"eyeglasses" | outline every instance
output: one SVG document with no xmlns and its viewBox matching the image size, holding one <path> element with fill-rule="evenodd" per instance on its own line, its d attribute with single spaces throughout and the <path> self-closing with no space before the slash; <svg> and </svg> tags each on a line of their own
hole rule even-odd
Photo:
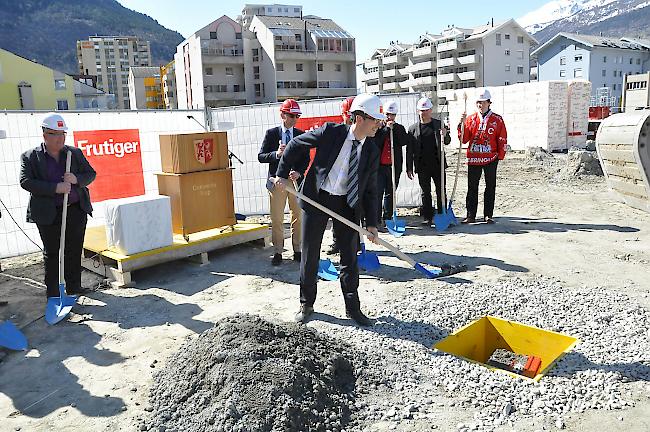
<svg viewBox="0 0 650 432">
<path fill-rule="evenodd" d="M 365 114 L 361 114 L 361 118 L 362 117 L 367 120 L 374 121 L 372 122 L 378 123 L 382 120 L 378 119 L 376 119 L 372 117 Z"/>
<path fill-rule="evenodd" d="M 66 136 L 67 132 L 59 132 L 47 131 L 49 132 L 44 132 L 45 135 L 56 136 Z"/>
<path fill-rule="evenodd" d="M 285 113 L 283 113 L 287 116 L 291 118 L 299 118 L 300 116 L 300 114 Z"/>
</svg>

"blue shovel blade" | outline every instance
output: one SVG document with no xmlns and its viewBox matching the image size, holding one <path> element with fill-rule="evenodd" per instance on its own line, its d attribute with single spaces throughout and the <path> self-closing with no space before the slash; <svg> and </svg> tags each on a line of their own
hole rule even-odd
<svg viewBox="0 0 650 432">
<path fill-rule="evenodd" d="M 70 312 L 77 300 L 77 296 L 69 296 L 65 294 L 65 288 L 64 284 L 60 284 L 59 287 L 60 297 L 49 297 L 46 307 L 45 319 L 48 324 L 53 325 L 64 319 Z"/>
<path fill-rule="evenodd" d="M 28 346 L 27 340 L 23 333 L 12 323 L 10 321 L 6 321 L 0 325 L 0 345 L 13 350 L 26 350 Z"/>
<path fill-rule="evenodd" d="M 451 225 L 458 225 L 459 223 L 457 218 L 454 213 L 452 205 L 452 204 L 451 200 L 448 205 L 447 212 L 448 218 L 449 216 L 449 221 Z"/>
<path fill-rule="evenodd" d="M 339 276 L 339 272 L 338 271 L 332 262 L 328 259 L 322 260 L 322 258 L 319 262 L 318 275 L 321 279 L 328 281 L 334 281 L 338 280 Z"/>
<path fill-rule="evenodd" d="M 376 254 L 369 252 L 367 252 L 365 248 L 365 244 L 361 243 L 361 250 L 358 255 L 358 266 L 365 271 L 369 271 L 370 272 L 378 270 L 380 266 L 379 260 Z"/>
<path fill-rule="evenodd" d="M 436 213 L 434 216 L 434 221 L 435 227 L 437 231 L 443 231 L 447 229 L 450 225 L 451 223 L 450 214 L 445 211 L 446 212 L 440 213 Z"/>
<path fill-rule="evenodd" d="M 397 219 L 397 215 L 393 214 L 393 218 L 390 220 L 386 220 L 386 226 L 390 234 L 395 237 L 399 237 L 405 234 L 406 224 L 404 220 Z"/>
</svg>

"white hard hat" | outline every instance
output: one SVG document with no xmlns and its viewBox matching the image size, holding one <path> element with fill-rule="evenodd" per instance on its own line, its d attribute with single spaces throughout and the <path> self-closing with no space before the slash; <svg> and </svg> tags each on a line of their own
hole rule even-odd
<svg viewBox="0 0 650 432">
<path fill-rule="evenodd" d="M 60 131 L 67 131 L 67 126 L 64 120 L 61 115 L 54 113 L 50 113 L 43 118 L 41 125 L 41 127 L 53 130 Z"/>
<path fill-rule="evenodd" d="M 417 105 L 417 110 L 420 111 L 425 111 L 433 108 L 433 105 L 430 99 L 426 97 L 423 97 L 418 100 Z"/>
<path fill-rule="evenodd" d="M 380 120 L 385 120 L 386 118 L 382 111 L 382 107 L 380 99 L 375 95 L 364 93 L 355 97 L 350 108 L 350 112 L 353 113 L 356 111 L 361 111 L 367 115 L 375 119 Z"/>
<path fill-rule="evenodd" d="M 478 89 L 477 101 L 484 101 L 491 100 L 491 95 L 488 89 L 486 88 L 480 88 L 482 89 Z"/>
<path fill-rule="evenodd" d="M 398 114 L 398 105 L 396 101 L 391 101 L 387 102 L 385 106 L 386 106 L 385 110 L 384 110 L 386 114 Z"/>
</svg>

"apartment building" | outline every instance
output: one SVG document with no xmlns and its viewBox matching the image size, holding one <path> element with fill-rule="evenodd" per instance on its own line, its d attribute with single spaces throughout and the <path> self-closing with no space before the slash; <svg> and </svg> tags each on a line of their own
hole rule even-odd
<svg viewBox="0 0 650 432">
<path fill-rule="evenodd" d="M 161 78 L 161 71 L 159 67 L 146 66 L 148 67 L 131 67 L 129 71 L 128 84 L 130 107 L 132 110 L 139 109 L 165 109 Z"/>
<path fill-rule="evenodd" d="M 282 101 L 288 98 L 303 99 L 356 95 L 355 39 L 331 20 L 312 16 L 302 16 L 302 8 L 298 6 L 268 5 L 246 5 L 239 23 L 224 15 L 189 37 L 178 46 L 175 61 L 178 102 L 178 108 L 200 108 Z M 263 10 L 264 15 L 256 14 Z"/>
<path fill-rule="evenodd" d="M 529 59 L 531 47 L 538 42 L 512 19 L 501 23 L 491 23 L 473 28 L 462 28 L 450 26 L 439 34 L 426 33 L 420 36 L 415 44 L 402 44 L 398 42 L 391 42 L 389 47 L 375 50 L 370 59 L 361 64 L 364 72 L 363 83 L 365 91 L 373 93 L 410 92 L 423 93 L 442 104 L 457 89 L 486 86 L 499 86 L 530 81 Z"/>
<path fill-rule="evenodd" d="M 77 42 L 77 55 L 80 74 L 97 76 L 97 87 L 107 93 L 114 94 L 118 109 L 130 109 L 128 86 L 129 68 L 133 66 L 151 66 L 151 54 L 149 41 L 143 41 L 136 37 L 124 36 L 92 36 L 87 40 Z"/>
<path fill-rule="evenodd" d="M 622 105 L 625 111 L 630 111 L 643 108 L 650 108 L 650 71 L 643 74 L 627 75 L 624 78 L 624 86 Z"/>
<path fill-rule="evenodd" d="M 616 38 L 568 33 L 560 32 L 530 54 L 538 60 L 538 81 L 585 79 L 592 82 L 592 105 L 601 105 L 620 106 L 624 85 L 624 79 L 626 75 L 644 73 L 650 70 L 650 42 L 628 38 Z"/>
<path fill-rule="evenodd" d="M 167 109 L 177 109 L 178 107 L 176 84 L 175 62 L 171 61 L 166 65 L 160 67 L 160 74 L 162 85 L 164 108 Z"/>
</svg>

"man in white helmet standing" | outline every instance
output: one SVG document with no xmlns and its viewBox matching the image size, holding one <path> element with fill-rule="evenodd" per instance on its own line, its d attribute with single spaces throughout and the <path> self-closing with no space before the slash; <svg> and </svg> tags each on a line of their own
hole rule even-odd
<svg viewBox="0 0 650 432">
<path fill-rule="evenodd" d="M 379 151 L 375 144 L 370 141 L 386 117 L 382 112 L 380 99 L 374 95 L 363 94 L 356 96 L 350 108 L 353 125 L 327 123 L 322 127 L 294 138 L 285 149 L 278 166 L 275 187 L 286 188 L 291 168 L 311 149 L 316 149 L 312 163 L 301 186 L 301 193 L 356 224 L 362 215 L 366 218 L 367 229 L 372 235 L 368 240 L 376 242 L 378 237 L 377 226 L 377 173 L 379 162 Z M 317 293 L 317 276 L 322 239 L 329 216 L 301 200 L 300 204 L 304 211 L 302 222 L 302 254 L 300 278 L 300 309 L 295 318 L 298 323 L 305 323 L 313 312 Z M 358 294 L 359 276 L 357 262 L 358 233 L 335 219 L 334 228 L 340 250 L 341 275 L 340 279 L 347 315 L 360 325 L 367 326 L 372 324 L 371 320 L 362 313 Z"/>
<path fill-rule="evenodd" d="M 20 186 L 31 193 L 27 210 L 27 222 L 36 223 L 43 245 L 43 251 L 47 297 L 59 297 L 58 280 L 58 258 L 62 219 L 63 195 L 69 192 L 66 228 L 64 261 L 66 292 L 70 294 L 81 294 L 83 290 L 81 284 L 81 255 L 86 227 L 87 217 L 92 211 L 90 196 L 87 186 L 95 179 L 96 173 L 83 154 L 78 148 L 65 145 L 67 126 L 64 119 L 57 113 L 48 114 L 42 121 L 43 144 L 22 154 L 21 159 Z M 71 153 L 70 173 L 65 173 L 67 153 Z"/>
<path fill-rule="evenodd" d="M 466 198 L 467 216 L 460 222 L 465 223 L 475 223 L 478 204 L 478 195 L 479 183 L 482 173 L 485 172 L 484 211 L 484 222 L 494 224 L 493 214 L 495 199 L 497 165 L 499 160 L 503 160 L 506 154 L 507 138 L 507 132 L 505 124 L 501 116 L 492 112 L 490 108 L 491 102 L 491 93 L 486 89 L 480 89 L 476 101 L 477 112 L 467 117 L 464 113 L 460 121 L 465 123 L 463 136 L 460 135 L 462 125 L 458 124 L 458 134 L 463 143 L 469 143 L 467 151 L 468 171 L 468 190 Z"/>
</svg>

